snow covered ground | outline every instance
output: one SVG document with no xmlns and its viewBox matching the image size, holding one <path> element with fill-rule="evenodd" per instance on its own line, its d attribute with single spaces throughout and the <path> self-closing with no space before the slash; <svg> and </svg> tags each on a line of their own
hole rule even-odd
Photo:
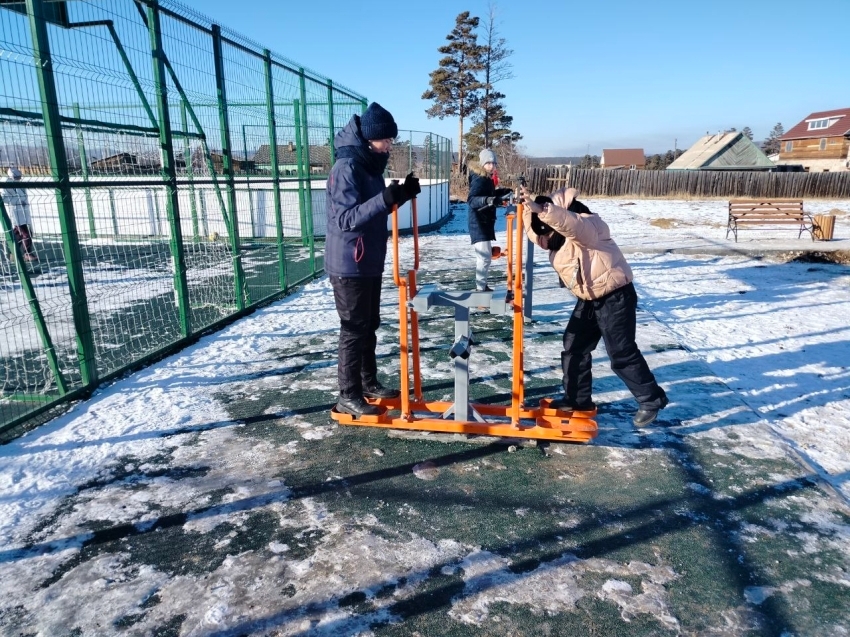
<svg viewBox="0 0 850 637">
<path fill-rule="evenodd" d="M 634 269 L 640 301 L 639 344 L 672 401 L 656 425 L 639 434 L 630 425 L 634 404 L 599 350 L 593 366 L 601 436 L 590 446 L 552 445 L 536 457 L 464 443 L 395 438 L 381 431 L 340 429 L 326 419 L 335 394 L 337 318 L 328 281 L 323 278 L 163 361 L 97 392 L 93 398 L 0 450 L 0 632 L 7 634 L 341 635 L 376 634 L 580 634 L 566 629 L 607 634 L 848 635 L 850 626 L 850 266 L 789 257 L 804 250 L 850 250 L 850 201 L 806 202 L 810 212 L 837 214 L 836 241 L 815 244 L 788 231 L 742 230 L 737 244 L 725 237 L 725 201 L 587 200 L 605 218 Z M 539 251 L 535 254 L 534 324 L 529 328 L 525 364 L 530 397 L 557 392 L 560 336 L 573 302 Z M 421 237 L 422 269 L 445 284 L 470 287 L 474 265 L 462 206 L 443 231 Z M 480 316 L 482 339 L 492 330 L 492 344 L 473 358 L 474 396 L 504 395 L 511 362 L 499 317 Z M 379 351 L 387 380 L 398 374 L 396 300 L 387 279 Z M 452 391 L 448 359 L 434 355 L 423 380 L 437 396 Z M 423 340 L 436 342 L 448 323 L 423 321 Z M 410 261 L 411 240 L 404 239 L 403 256 Z"/>
</svg>

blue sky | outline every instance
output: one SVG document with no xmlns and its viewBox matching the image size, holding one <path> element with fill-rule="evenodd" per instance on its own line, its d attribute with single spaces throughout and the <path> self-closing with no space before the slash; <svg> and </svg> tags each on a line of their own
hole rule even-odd
<svg viewBox="0 0 850 637">
<path fill-rule="evenodd" d="M 598 0 L 580 3 L 563 0 L 497 0 L 500 31 L 515 52 L 511 59 L 515 78 L 498 85 L 528 154 L 535 156 L 599 154 L 602 148 L 641 147 L 649 154 L 692 145 L 705 132 L 750 126 L 758 142 L 780 121 L 786 130 L 814 111 L 850 107 L 850 52 L 845 31 L 850 21 L 850 0 L 643 0 Z M 283 55 L 381 103 L 392 112 L 401 128 L 436 132 L 457 140 L 457 119 L 429 119 L 424 112 L 429 103 L 420 98 L 441 56 L 437 50 L 453 27 L 456 15 L 465 10 L 484 18 L 488 0 L 465 2 L 438 0 L 404 3 L 385 0 L 289 2 L 277 0 L 182 0 L 195 9 Z"/>
</svg>

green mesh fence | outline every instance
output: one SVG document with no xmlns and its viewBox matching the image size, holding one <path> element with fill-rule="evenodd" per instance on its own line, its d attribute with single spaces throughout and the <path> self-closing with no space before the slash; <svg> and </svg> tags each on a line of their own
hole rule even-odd
<svg viewBox="0 0 850 637">
<path fill-rule="evenodd" d="M 0 267 L 0 432 L 7 431 L 67 399 L 80 397 L 106 379 L 188 342 L 193 336 L 277 296 L 322 272 L 326 178 L 334 160 L 333 135 L 368 104 L 364 97 L 267 50 L 177 3 L 152 0 L 0 0 L 0 180 L 11 166 L 22 176 L 2 183 Z M 416 170 L 424 185 L 419 204 L 421 226 L 447 217 L 451 148 L 448 139 L 424 132 L 401 131 L 389 163 L 388 179 Z"/>
</svg>

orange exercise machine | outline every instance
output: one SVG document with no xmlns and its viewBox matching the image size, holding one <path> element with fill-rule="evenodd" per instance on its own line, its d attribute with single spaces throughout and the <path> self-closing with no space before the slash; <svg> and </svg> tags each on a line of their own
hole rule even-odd
<svg viewBox="0 0 850 637">
<path fill-rule="evenodd" d="M 397 208 L 392 215 L 393 278 L 399 292 L 400 371 L 401 396 L 393 399 L 367 399 L 371 403 L 385 408 L 381 414 L 357 417 L 332 410 L 331 417 L 341 425 L 347 425 L 518 438 L 541 439 L 568 442 L 588 442 L 597 436 L 596 410 L 583 412 L 558 410 L 550 407 L 551 399 L 542 399 L 537 407 L 524 406 L 524 381 L 523 358 L 524 337 L 522 255 L 522 204 L 507 216 L 507 249 L 499 253 L 494 248 L 494 256 L 507 258 L 507 285 L 505 289 L 493 291 L 443 291 L 432 285 L 417 289 L 416 274 L 419 269 L 419 244 L 416 199 L 412 199 L 411 206 L 413 232 L 414 266 L 405 279 L 400 276 Z M 474 341 L 469 325 L 470 307 L 489 306 L 491 314 L 511 315 L 513 320 L 512 356 L 513 360 L 511 402 L 510 406 L 470 403 L 468 397 L 469 376 L 468 363 Z M 455 340 L 449 352 L 455 367 L 454 402 L 425 400 L 422 389 L 418 315 L 435 307 L 452 307 L 455 311 Z M 412 396 L 410 382 L 411 370 L 413 379 Z"/>
</svg>

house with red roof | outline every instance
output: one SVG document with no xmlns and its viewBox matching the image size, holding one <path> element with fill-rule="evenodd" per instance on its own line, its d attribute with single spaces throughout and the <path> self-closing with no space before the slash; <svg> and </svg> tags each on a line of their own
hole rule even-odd
<svg viewBox="0 0 850 637">
<path fill-rule="evenodd" d="M 641 170 L 645 168 L 646 161 L 643 149 L 603 149 L 600 167 L 610 169 L 622 169 Z"/>
<path fill-rule="evenodd" d="M 802 164 L 804 169 L 811 172 L 846 171 L 850 170 L 850 108 L 839 109 L 812 113 L 785 133 L 780 139 L 779 164 Z"/>
</svg>

